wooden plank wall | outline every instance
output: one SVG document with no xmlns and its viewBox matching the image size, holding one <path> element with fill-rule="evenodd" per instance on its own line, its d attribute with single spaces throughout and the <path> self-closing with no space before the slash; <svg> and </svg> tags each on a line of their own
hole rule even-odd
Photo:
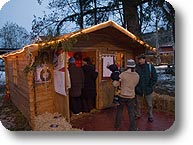
<svg viewBox="0 0 193 145">
<path fill-rule="evenodd" d="M 53 66 L 50 64 L 48 64 L 48 67 L 51 73 L 51 80 L 47 81 L 48 82 L 36 83 L 35 86 L 35 101 L 34 99 L 35 105 L 35 111 L 36 115 L 39 115 L 44 113 L 47 112 L 53 113 L 55 109 L 54 108 L 53 95 L 54 97 L 54 90 L 53 90 L 54 88 L 53 83 L 54 85 L 53 78 Z"/>
<path fill-rule="evenodd" d="M 64 96 L 59 94 L 55 92 L 54 93 L 54 104 L 55 110 L 64 116 L 67 120 L 68 121 L 70 121 L 70 114 L 68 96 Z"/>
<path fill-rule="evenodd" d="M 6 85 L 9 90 L 10 95 L 12 101 L 16 106 L 23 114 L 29 121 L 32 127 L 33 127 L 34 123 L 34 120 L 35 116 L 41 114 L 45 112 L 53 112 L 54 110 L 53 95 L 53 77 L 51 81 L 47 83 L 37 84 L 36 83 L 34 87 L 34 74 L 29 72 L 28 77 L 23 71 L 27 64 L 26 52 L 23 52 L 23 53 L 12 56 L 10 56 L 5 59 L 6 61 L 6 77 L 8 81 L 7 85 Z M 14 83 L 13 78 L 13 63 L 17 58 L 17 71 L 18 77 L 17 85 Z M 53 66 L 51 65 L 48 67 L 51 68 L 52 78 L 53 76 Z M 35 86 L 35 91 L 34 89 Z"/>
<path fill-rule="evenodd" d="M 23 71 L 27 63 L 27 61 L 24 53 L 16 55 L 19 56 L 16 58 L 16 56 L 10 56 L 6 58 L 6 64 L 7 70 L 6 74 L 8 78 L 8 82 L 7 82 L 9 87 L 8 87 L 10 95 L 12 101 L 16 106 L 23 114 L 29 121 L 30 119 L 30 110 L 29 95 L 29 91 L 27 77 Z M 13 61 L 16 59 L 17 59 L 17 78 L 18 80 L 16 85 L 13 81 Z"/>
<path fill-rule="evenodd" d="M 54 110 L 53 105 L 53 89 L 52 82 L 45 82 L 47 83 L 37 84 L 36 83 L 35 95 L 36 93 L 35 107 L 36 111 L 36 115 L 39 115 L 46 112 L 51 112 L 52 114 Z"/>
</svg>

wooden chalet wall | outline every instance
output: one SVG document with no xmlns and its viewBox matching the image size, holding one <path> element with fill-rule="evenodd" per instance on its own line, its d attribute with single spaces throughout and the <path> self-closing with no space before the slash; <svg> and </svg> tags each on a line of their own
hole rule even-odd
<svg viewBox="0 0 193 145">
<path fill-rule="evenodd" d="M 34 121 L 35 116 L 40 115 L 46 112 L 50 112 L 51 113 L 55 112 L 54 101 L 54 95 L 53 70 L 53 65 L 51 64 L 51 60 L 49 60 L 47 64 L 47 67 L 48 69 L 51 73 L 51 78 L 49 81 L 37 82 L 36 79 L 37 72 L 35 70 L 34 74 L 29 74 L 28 77 L 29 86 L 31 86 L 30 97 L 31 103 L 32 101 L 31 107 L 31 111 L 30 113 L 31 117 L 30 122 L 31 120 L 32 127 L 33 129 Z M 42 57 L 40 55 L 39 57 L 38 51 L 34 51 L 33 54 L 34 58 L 39 59 Z M 51 52 L 49 51 L 45 51 L 48 52 L 50 58 Z"/>
<path fill-rule="evenodd" d="M 24 72 L 25 67 L 28 65 L 26 55 L 26 51 L 24 51 L 24 52 L 10 56 L 5 58 L 6 82 L 6 86 L 7 90 L 10 95 L 12 101 L 16 106 L 23 114 L 29 121 L 32 127 L 33 127 L 34 123 L 34 120 L 35 116 L 46 112 L 53 112 L 55 109 L 53 101 L 54 96 L 53 83 L 53 67 L 51 64 L 47 64 L 52 74 L 52 76 L 51 81 L 44 83 L 35 83 L 35 79 L 36 71 L 35 73 L 29 72 L 27 76 Z M 35 52 L 33 57 L 37 56 L 37 52 Z"/>
<path fill-rule="evenodd" d="M 29 89 L 28 82 L 29 84 L 27 77 L 23 71 L 27 64 L 25 53 L 23 53 L 21 54 L 15 55 L 7 57 L 5 58 L 6 82 L 6 87 L 9 94 L 10 92 L 10 96 L 12 101 L 16 106 L 23 114 L 29 121 L 30 119 L 30 100 L 29 96 L 30 92 L 30 87 Z M 14 65 L 16 65 L 16 68 L 14 68 Z M 16 72 L 18 74 L 13 74 Z M 13 76 L 16 75 L 18 76 Z"/>
<path fill-rule="evenodd" d="M 48 66 L 51 72 L 51 80 L 47 82 L 37 83 L 35 83 L 35 101 L 34 99 L 35 105 L 35 114 L 38 115 L 42 114 L 46 112 L 48 112 L 53 113 L 55 109 L 54 108 L 53 95 L 54 97 L 53 81 L 53 69 L 52 65 L 49 64 Z"/>
</svg>

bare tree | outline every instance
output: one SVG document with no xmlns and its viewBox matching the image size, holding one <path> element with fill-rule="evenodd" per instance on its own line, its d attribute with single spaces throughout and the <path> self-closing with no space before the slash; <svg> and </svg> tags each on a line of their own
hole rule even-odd
<svg viewBox="0 0 193 145">
<path fill-rule="evenodd" d="M 41 33 L 46 34 L 46 30 L 53 30 L 53 35 L 59 35 L 64 32 L 64 27 L 71 23 L 71 30 L 77 28 L 76 30 L 82 29 L 89 26 L 95 25 L 102 22 L 106 21 L 110 19 L 113 20 L 136 35 L 140 37 L 142 33 L 146 31 L 149 26 L 159 18 L 162 24 L 167 24 L 169 26 L 174 19 L 174 11 L 172 6 L 164 0 L 50 0 L 48 8 L 52 11 L 49 15 L 44 14 L 44 16 L 38 18 L 34 17 L 32 29 L 35 35 L 40 35 Z M 157 18 L 155 15 L 156 11 L 158 13 Z M 40 4 L 43 0 L 38 0 Z"/>
<path fill-rule="evenodd" d="M 74 27 L 78 26 L 77 30 L 78 29 L 82 29 L 88 26 L 94 25 L 108 20 L 109 18 L 110 13 L 112 13 L 112 9 L 116 6 L 113 3 L 114 0 L 107 0 L 103 1 L 99 0 L 53 0 L 55 1 L 50 0 L 48 8 L 51 10 L 51 13 L 47 15 L 45 13 L 43 17 L 38 17 L 34 16 L 34 20 L 32 22 L 32 29 L 35 36 L 43 34 L 44 35 L 46 35 L 46 30 L 47 32 L 48 28 L 53 30 L 53 34 L 56 35 L 60 35 L 61 33 L 65 33 L 63 29 L 65 25 L 67 25 L 69 21 L 72 24 L 74 24 Z M 42 0 L 38 0 L 41 4 Z"/>
<path fill-rule="evenodd" d="M 29 34 L 28 33 L 26 29 L 20 26 L 15 23 L 9 23 L 7 22 L 0 30 L 0 47 L 5 48 L 20 48 L 27 44 L 29 44 L 30 40 Z"/>
</svg>

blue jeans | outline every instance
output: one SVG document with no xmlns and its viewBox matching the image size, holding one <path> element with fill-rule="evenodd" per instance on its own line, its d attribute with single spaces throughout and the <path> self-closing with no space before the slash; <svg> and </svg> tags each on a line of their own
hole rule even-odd
<svg viewBox="0 0 193 145">
<path fill-rule="evenodd" d="M 144 96 L 147 106 L 147 110 L 148 118 L 153 118 L 153 112 L 152 114 L 153 110 L 152 99 L 152 95 L 151 94 L 149 95 Z M 136 96 L 136 110 L 137 108 L 136 112 L 136 116 L 141 117 L 141 108 L 142 100 L 143 96 L 137 95 Z"/>
<path fill-rule="evenodd" d="M 119 128 L 121 124 L 122 115 L 124 106 L 125 104 L 127 107 L 129 118 L 130 123 L 129 130 L 132 131 L 136 131 L 135 116 L 134 110 L 135 100 L 134 98 L 125 98 L 119 97 L 119 101 L 120 105 L 118 106 L 117 107 L 117 111 L 115 121 L 115 126 L 113 127 L 118 128 Z"/>
</svg>

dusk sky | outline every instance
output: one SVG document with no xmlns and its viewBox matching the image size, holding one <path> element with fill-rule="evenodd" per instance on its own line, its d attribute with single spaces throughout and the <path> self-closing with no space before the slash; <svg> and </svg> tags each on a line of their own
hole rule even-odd
<svg viewBox="0 0 193 145">
<path fill-rule="evenodd" d="M 28 32 L 31 31 L 31 23 L 33 19 L 33 15 L 40 16 L 42 16 L 44 11 L 46 10 L 46 1 L 50 1 L 48 0 L 44 0 L 43 3 L 45 5 L 39 5 L 37 1 L 38 0 L 8 0 L 10 1 L 5 4 L 4 4 L 0 11 L 0 29 L 8 20 L 8 22 L 12 22 L 17 24 L 20 26 L 24 27 Z M 2 4 L 2 1 L 9 1 L 7 0 L 0 0 Z"/>
</svg>

